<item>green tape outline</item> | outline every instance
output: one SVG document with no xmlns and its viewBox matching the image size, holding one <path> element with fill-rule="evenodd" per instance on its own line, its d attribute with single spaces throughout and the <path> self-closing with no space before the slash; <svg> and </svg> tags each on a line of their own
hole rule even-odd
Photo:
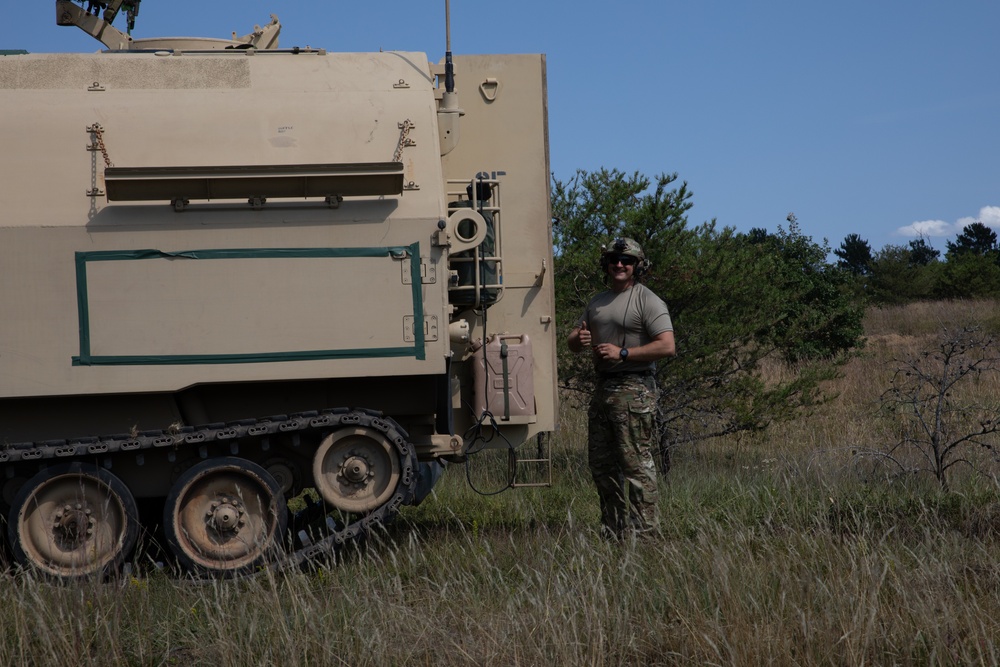
<svg viewBox="0 0 1000 667">
<path fill-rule="evenodd" d="M 72 357 L 73 366 L 174 365 L 187 365 L 261 363 L 359 358 L 413 357 L 418 360 L 426 360 L 425 339 L 422 323 L 424 318 L 421 286 L 419 241 L 407 246 L 340 248 L 266 248 L 244 249 L 205 249 L 168 252 L 153 249 L 75 252 L 80 355 Z M 414 320 L 414 345 L 409 347 L 372 348 L 231 354 L 185 355 L 91 355 L 91 346 L 87 270 L 88 263 L 106 261 L 129 261 L 167 258 L 199 260 L 251 258 L 319 258 L 382 257 L 401 258 L 410 257 L 411 286 Z"/>
</svg>

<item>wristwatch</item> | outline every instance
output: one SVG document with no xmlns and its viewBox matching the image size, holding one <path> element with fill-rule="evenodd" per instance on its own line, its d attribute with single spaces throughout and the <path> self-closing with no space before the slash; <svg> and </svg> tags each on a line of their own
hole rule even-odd
<svg viewBox="0 0 1000 667">
<path fill-rule="evenodd" d="M 626 361 L 628 357 L 629 352 L 627 348 L 622 347 L 620 351 L 620 358 L 622 361 Z"/>
</svg>

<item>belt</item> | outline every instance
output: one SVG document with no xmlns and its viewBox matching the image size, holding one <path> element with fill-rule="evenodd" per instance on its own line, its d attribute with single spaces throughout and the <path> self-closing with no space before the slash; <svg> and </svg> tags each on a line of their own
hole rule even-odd
<svg viewBox="0 0 1000 667">
<path fill-rule="evenodd" d="M 616 372 L 612 371 L 598 372 L 598 377 L 602 380 L 625 376 L 654 377 L 655 375 L 655 371 L 646 370 L 641 371 L 620 371 Z"/>
</svg>

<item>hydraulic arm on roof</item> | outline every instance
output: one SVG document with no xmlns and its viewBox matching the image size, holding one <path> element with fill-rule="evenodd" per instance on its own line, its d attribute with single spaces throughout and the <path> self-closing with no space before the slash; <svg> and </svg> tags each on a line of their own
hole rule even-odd
<svg viewBox="0 0 1000 667">
<path fill-rule="evenodd" d="M 134 40 L 131 35 L 139 9 L 141 0 L 56 0 L 56 16 L 58 25 L 79 27 L 112 50 L 128 50 L 150 48 L 145 42 L 150 40 Z M 276 17 L 272 14 L 271 22 L 263 27 L 254 26 L 254 31 L 239 38 L 234 32 L 231 40 L 200 40 L 197 48 L 243 48 L 272 49 L 276 48 L 280 25 Z M 124 9 L 127 25 L 125 33 L 113 26 L 113 22 Z M 161 48 L 161 39 L 154 48 Z"/>
<path fill-rule="evenodd" d="M 84 1 L 78 4 L 69 0 L 56 0 L 56 21 L 59 26 L 77 26 L 113 50 L 128 50 L 133 40 L 130 33 L 133 28 L 139 5 L 141 0 L 113 0 L 109 2 Z M 125 33 L 112 26 L 113 21 L 124 5 L 126 11 L 128 27 Z"/>
</svg>

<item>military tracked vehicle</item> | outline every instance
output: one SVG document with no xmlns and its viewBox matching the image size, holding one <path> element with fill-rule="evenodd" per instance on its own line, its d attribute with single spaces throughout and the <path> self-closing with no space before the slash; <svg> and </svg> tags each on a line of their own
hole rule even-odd
<svg viewBox="0 0 1000 667">
<path fill-rule="evenodd" d="M 556 427 L 555 336 L 548 178 L 545 58 L 540 55 L 454 56 L 432 63 L 421 52 L 334 53 L 318 48 L 278 48 L 278 19 L 234 39 L 132 39 L 139 0 L 56 0 L 56 23 L 83 29 L 107 47 L 93 54 L 25 54 L 0 56 L 0 114 L 4 119 L 3 221 L 0 227 L 0 482 L 10 549 L 19 564 L 61 579 L 98 575 L 125 563 L 140 534 L 161 521 L 165 543 L 179 564 L 198 574 L 229 576 L 326 553 L 389 520 L 401 507 L 426 497 L 446 462 L 460 462 L 479 447 L 514 447 Z M 323 509 L 306 528 L 289 532 L 287 501 L 314 488 Z"/>
</svg>

